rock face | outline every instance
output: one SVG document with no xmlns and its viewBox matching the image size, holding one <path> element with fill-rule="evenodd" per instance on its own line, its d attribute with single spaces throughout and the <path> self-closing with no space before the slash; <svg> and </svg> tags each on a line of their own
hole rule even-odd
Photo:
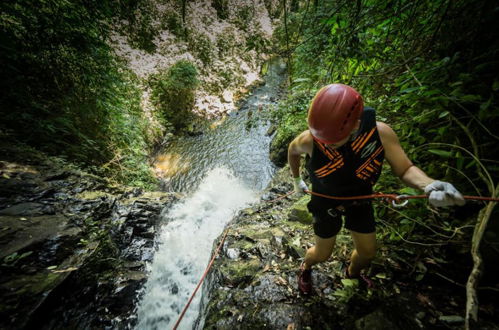
<svg viewBox="0 0 499 330">
<path fill-rule="evenodd" d="M 231 328 L 246 329 L 267 328 L 271 329 L 302 328 L 309 326 L 322 329 L 321 324 L 336 324 L 337 314 L 341 311 L 334 307 L 332 301 L 312 300 L 303 305 L 296 302 L 301 300 L 297 290 L 297 269 L 307 246 L 307 239 L 311 238 L 309 219 L 300 217 L 305 213 L 297 211 L 305 203 L 301 201 L 292 207 L 294 200 L 286 198 L 275 202 L 262 202 L 256 206 L 242 211 L 233 221 L 222 250 L 222 256 L 217 259 L 205 285 L 205 329 L 227 329 Z M 292 189 L 290 184 L 279 183 L 279 174 L 272 188 L 264 195 L 264 199 L 272 200 Z M 333 277 L 317 273 L 313 279 L 321 283 L 320 290 L 330 293 L 333 285 Z M 293 214 L 294 221 L 288 221 L 288 213 Z M 280 174 L 281 178 L 286 175 L 288 171 Z M 330 310 L 326 313 L 322 313 L 326 307 Z"/>
<path fill-rule="evenodd" d="M 151 8 L 148 12 L 151 17 L 150 28 L 158 33 L 152 41 L 155 50 L 138 50 L 124 33 L 125 28 L 116 25 L 109 41 L 115 52 L 140 79 L 145 80 L 152 75 L 166 70 L 179 60 L 187 60 L 193 63 L 200 73 L 199 78 L 201 82 L 196 91 L 194 112 L 203 117 L 216 118 L 228 114 L 236 108 L 236 103 L 240 96 L 246 94 L 251 87 L 261 82 L 260 67 L 262 62 L 269 59 L 273 29 L 273 20 L 278 16 L 281 5 L 277 0 L 255 1 L 246 0 L 214 1 L 186 1 L 186 14 L 184 23 L 181 23 L 182 8 L 178 0 L 150 1 Z M 151 112 L 155 111 L 150 99 L 150 92 L 145 83 L 142 102 L 147 115 L 152 120 Z M 179 31 L 184 29 L 184 24 L 186 33 Z M 124 27 L 128 23 L 123 21 Z"/>
<path fill-rule="evenodd" d="M 292 187 L 289 177 L 289 168 L 280 171 L 258 204 L 239 213 L 229 225 L 229 231 L 220 254 L 216 260 L 204 284 L 203 309 L 205 313 L 199 317 L 205 329 L 404 329 L 424 329 L 442 325 L 434 305 L 423 305 L 419 302 L 428 300 L 413 286 L 409 285 L 405 274 L 395 275 L 401 266 L 389 259 L 395 266 L 388 265 L 385 260 L 375 260 L 368 273 L 375 283 L 375 289 L 366 289 L 359 280 L 344 279 L 344 267 L 349 258 L 352 246 L 349 233 L 344 230 L 338 234 L 333 257 L 330 261 L 315 265 L 312 275 L 314 286 L 314 294 L 308 297 L 301 296 L 297 287 L 298 271 L 306 250 L 314 240 L 310 216 L 306 210 L 307 197 L 297 198 L 292 195 L 283 199 L 274 200 L 290 191 Z M 463 327 L 461 322 L 455 328 Z"/>
<path fill-rule="evenodd" d="M 163 208 L 177 200 L 177 195 L 111 186 L 101 178 L 87 174 L 69 166 L 60 160 L 48 158 L 32 150 L 21 150 L 1 145 L 0 150 L 2 157 L 0 164 L 0 257 L 2 261 L 0 276 L 0 327 L 4 329 L 43 328 L 126 328 L 134 323 L 133 314 L 138 291 L 145 279 L 145 262 L 150 261 L 154 252 L 154 238 L 158 216 Z"/>
</svg>

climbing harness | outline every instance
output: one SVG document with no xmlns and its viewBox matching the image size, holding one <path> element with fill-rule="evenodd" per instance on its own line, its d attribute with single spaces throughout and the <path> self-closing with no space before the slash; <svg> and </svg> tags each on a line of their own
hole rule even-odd
<svg viewBox="0 0 499 330">
<path fill-rule="evenodd" d="M 366 195 L 343 197 L 330 196 L 314 192 L 308 190 L 304 190 L 305 193 L 325 198 L 339 200 L 355 200 L 372 199 L 383 198 L 391 201 L 393 206 L 399 208 L 405 206 L 410 199 L 424 199 L 429 197 L 426 195 L 401 195 L 377 193 Z M 172 330 L 176 330 L 178 326 L 183 318 L 195 295 L 209 272 L 223 245 L 230 228 L 227 228 L 224 233 L 220 242 L 216 250 L 205 271 L 179 317 Z M 499 202 L 499 198 L 476 196 L 462 196 L 466 200 L 475 200 L 484 201 Z M 296 192 L 292 191 L 273 200 L 266 200 L 263 202 L 272 203 L 281 200 L 295 193 Z"/>
</svg>

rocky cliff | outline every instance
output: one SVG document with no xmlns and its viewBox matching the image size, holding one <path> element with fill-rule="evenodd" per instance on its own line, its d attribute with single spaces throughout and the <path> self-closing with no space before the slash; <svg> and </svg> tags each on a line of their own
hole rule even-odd
<svg viewBox="0 0 499 330">
<path fill-rule="evenodd" d="M 206 329 L 420 329 L 432 328 L 460 329 L 464 320 L 461 316 L 464 306 L 464 294 L 456 294 L 455 285 L 435 278 L 430 273 L 430 268 L 437 263 L 426 255 L 424 261 L 411 264 L 406 261 L 407 255 L 421 259 L 427 251 L 421 246 L 396 246 L 380 239 L 378 255 L 367 273 L 376 285 L 370 290 L 357 281 L 344 278 L 344 266 L 348 261 L 352 246 L 349 233 L 344 229 L 339 233 L 334 253 L 329 261 L 313 267 L 314 294 L 309 297 L 301 296 L 297 288 L 297 274 L 306 249 L 312 245 L 313 239 L 312 220 L 306 209 L 308 196 L 299 198 L 292 196 L 274 201 L 292 189 L 288 168 L 284 168 L 277 175 L 258 204 L 240 212 L 229 225 L 229 232 L 204 286 L 204 299 L 205 313 L 202 317 Z M 420 281 L 422 269 L 427 273 L 424 281 Z"/>
<path fill-rule="evenodd" d="M 0 145 L 0 180 L 0 291 L 2 299 L 0 306 L 0 327 L 4 329 L 40 328 L 126 328 L 134 323 L 134 310 L 138 292 L 146 278 L 145 263 L 151 260 L 154 252 L 154 239 L 160 212 L 179 197 L 173 193 L 150 192 L 113 185 L 101 178 L 85 173 L 57 158 L 50 158 L 32 149 Z"/>
</svg>

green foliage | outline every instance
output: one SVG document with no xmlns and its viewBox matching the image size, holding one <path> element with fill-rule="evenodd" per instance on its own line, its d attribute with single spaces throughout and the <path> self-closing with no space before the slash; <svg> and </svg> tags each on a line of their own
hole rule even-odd
<svg viewBox="0 0 499 330">
<path fill-rule="evenodd" d="M 175 11 L 171 11 L 166 13 L 167 14 L 162 17 L 161 16 L 162 23 L 161 28 L 163 29 L 167 29 L 173 34 L 178 37 L 184 37 L 184 27 L 182 23 L 181 16 Z"/>
<path fill-rule="evenodd" d="M 273 139 L 271 145 L 271 158 L 276 164 L 283 165 L 287 159 L 286 153 L 289 143 L 299 134 L 305 130 L 308 129 L 306 119 L 308 109 L 310 101 L 313 96 L 310 91 L 304 90 L 298 90 L 288 95 L 287 99 L 279 103 L 272 113 L 271 121 L 277 126 L 276 134 Z"/>
<path fill-rule="evenodd" d="M 232 23 L 236 25 L 239 29 L 243 31 L 247 31 L 249 26 L 252 25 L 249 23 L 253 20 L 255 13 L 254 7 L 248 4 L 240 4 L 242 5 L 236 7 L 237 11 L 234 16 L 231 20 Z"/>
<path fill-rule="evenodd" d="M 228 9 L 229 1 L 227 0 L 213 0 L 212 3 L 213 8 L 215 8 L 217 12 L 217 17 L 220 19 L 224 20 L 228 19 L 229 15 L 229 7 Z"/>
<path fill-rule="evenodd" d="M 288 12 L 288 41 L 282 24 L 275 32 L 277 50 L 284 51 L 288 42 L 292 53 L 291 100 L 296 91 L 309 89 L 314 91 L 326 84 L 336 82 L 353 85 L 364 97 L 365 103 L 378 109 L 378 119 L 389 123 L 399 135 L 404 148 L 411 158 L 423 167 L 430 175 L 462 184 L 462 190 L 471 189 L 468 180 L 460 172 L 464 171 L 471 181 L 478 181 L 482 188 L 486 188 L 479 176 L 480 172 L 470 156 L 457 149 L 449 150 L 426 146 L 430 142 L 442 142 L 462 146 L 480 158 L 497 159 L 499 149 L 490 142 L 499 139 L 492 129 L 499 123 L 499 105 L 497 97 L 499 63 L 496 59 L 499 52 L 498 37 L 498 14 L 492 1 L 440 1 L 404 1 L 359 1 L 352 5 L 349 1 L 325 2 L 319 7 L 305 6 L 295 13 Z M 279 123 L 278 137 L 287 129 L 285 123 Z M 491 171 L 495 171 L 493 163 L 485 161 Z M 292 115 L 292 108 L 288 108 L 288 113 Z"/>
<path fill-rule="evenodd" d="M 243 83 L 242 79 L 245 79 L 237 75 L 231 70 L 223 70 L 219 72 L 220 79 L 220 83 L 218 87 L 218 91 L 221 92 L 223 91 L 232 85 L 236 83 L 240 84 Z"/>
<path fill-rule="evenodd" d="M 215 50 L 209 38 L 205 35 L 201 33 L 196 33 L 191 31 L 188 35 L 188 43 L 189 49 L 195 57 L 200 59 L 203 63 L 205 67 L 211 64 L 213 60 Z"/>
<path fill-rule="evenodd" d="M 18 261 L 27 257 L 34 253 L 32 252 L 34 251 L 28 251 L 20 254 L 16 252 L 13 253 L 4 257 L 3 260 L 2 266 L 16 266 L 16 265 Z"/>
<path fill-rule="evenodd" d="M 216 42 L 216 47 L 219 53 L 219 57 L 222 58 L 229 55 L 234 55 L 234 49 L 238 46 L 236 37 L 236 33 L 232 27 L 226 27 L 217 39 Z"/>
<path fill-rule="evenodd" d="M 499 14 L 496 4 L 487 0 L 391 1 L 369 0 L 353 2 L 344 0 L 333 2 L 321 2 L 321 6 L 301 8 L 298 12 L 287 12 L 288 34 L 282 24 L 275 30 L 273 48 L 284 55 L 289 47 L 291 51 L 291 70 L 289 94 L 279 105 L 274 121 L 278 128 L 271 147 L 278 165 L 285 162 L 287 145 L 305 126 L 307 104 L 319 88 L 330 83 L 342 83 L 351 85 L 363 95 L 365 103 L 377 109 L 378 120 L 388 122 L 399 136 L 402 147 L 412 161 L 432 177 L 452 182 L 464 195 L 490 195 L 493 185 L 489 182 L 498 178 L 499 136 L 494 128 L 499 125 L 499 61 Z M 458 250 L 469 250 L 474 220 L 469 218 L 479 206 L 470 204 L 454 214 L 449 210 L 428 211 L 427 201 L 411 200 L 406 208 L 398 209 L 380 204 L 376 209 L 378 224 L 377 237 L 384 245 L 397 247 L 397 256 L 407 253 L 411 261 L 423 253 L 431 256 L 431 261 L 444 264 L 442 247 Z M 422 192 L 404 186 L 390 171 L 389 166 L 385 164 L 382 176 L 375 187 L 375 191 L 417 194 Z M 411 277 L 418 281 L 424 280 L 427 270 L 424 264 L 416 259 Z M 348 290 L 340 290 L 340 299 L 350 298 Z M 306 92 L 301 103 L 296 96 Z"/>
<path fill-rule="evenodd" d="M 280 129 L 279 129 L 275 138 L 276 144 L 289 144 L 294 137 L 303 131 L 307 129 L 306 119 L 308 107 L 312 96 L 314 95 L 307 91 L 298 91 L 298 92 L 291 94 L 288 99 L 278 105 L 272 115 L 274 121 L 278 121 Z"/>
<path fill-rule="evenodd" d="M 358 294 L 359 281 L 356 279 L 348 279 L 344 278 L 346 279 L 341 279 L 341 282 L 343 286 L 343 288 L 338 289 L 334 291 L 333 296 L 337 297 L 338 301 L 342 303 L 348 303 L 351 299 L 356 298 L 357 298 Z"/>
<path fill-rule="evenodd" d="M 266 38 L 262 34 L 259 29 L 255 29 L 254 32 L 249 35 L 249 36 L 246 40 L 246 49 L 247 51 L 254 50 L 258 53 L 268 53 L 270 49 L 270 41 Z"/>
<path fill-rule="evenodd" d="M 145 123 L 140 106 L 140 92 L 133 76 L 124 69 L 121 63 L 117 61 L 105 41 L 109 33 L 108 25 L 122 9 L 116 2 L 92 1 L 83 4 L 60 0 L 41 1 L 10 1 L 1 3 L 0 38 L 0 59 L 3 64 L 0 68 L 2 95 L 0 99 L 0 130 L 19 140 L 51 154 L 60 155 L 89 167 L 100 168 L 103 164 L 107 165 L 103 171 L 116 177 L 125 179 L 130 176 L 137 178 L 137 184 L 150 184 L 152 175 L 135 165 L 146 163 Z"/>
<path fill-rule="evenodd" d="M 280 1 L 276 3 L 275 1 L 271 0 L 265 0 L 263 1 L 269 15 L 272 19 L 274 19 L 278 18 L 280 13 L 282 2 Z"/>
<path fill-rule="evenodd" d="M 197 77 L 198 75 L 196 67 L 190 62 L 186 60 L 180 60 L 166 71 L 151 77 L 150 83 L 152 90 L 152 100 L 161 112 L 164 119 L 170 122 L 177 129 L 183 129 L 192 121 L 193 117 L 192 108 L 194 104 L 194 92 L 199 82 Z"/>
<path fill-rule="evenodd" d="M 158 34 L 158 29 L 154 26 L 153 21 L 157 15 L 154 2 L 151 0 L 119 0 L 118 17 L 125 22 L 123 33 L 128 36 L 128 41 L 133 47 L 144 50 L 151 53 L 156 50 L 156 46 L 153 41 Z"/>
</svg>

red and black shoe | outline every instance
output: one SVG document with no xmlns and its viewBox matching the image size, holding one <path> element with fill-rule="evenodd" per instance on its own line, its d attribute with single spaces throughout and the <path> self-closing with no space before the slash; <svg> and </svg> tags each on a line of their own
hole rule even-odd
<svg viewBox="0 0 499 330">
<path fill-rule="evenodd" d="M 306 269 L 305 270 L 304 265 L 303 262 L 300 268 L 300 272 L 298 278 L 298 288 L 301 294 L 305 295 L 309 295 L 311 294 L 313 289 L 312 282 L 312 270 L 310 269 Z"/>
<path fill-rule="evenodd" d="M 344 269 L 344 277 L 348 279 L 356 279 L 359 281 L 359 285 L 368 289 L 374 288 L 374 284 L 372 280 L 367 276 L 361 273 L 359 276 L 351 276 L 349 273 L 349 264 L 346 264 L 345 268 Z"/>
</svg>

